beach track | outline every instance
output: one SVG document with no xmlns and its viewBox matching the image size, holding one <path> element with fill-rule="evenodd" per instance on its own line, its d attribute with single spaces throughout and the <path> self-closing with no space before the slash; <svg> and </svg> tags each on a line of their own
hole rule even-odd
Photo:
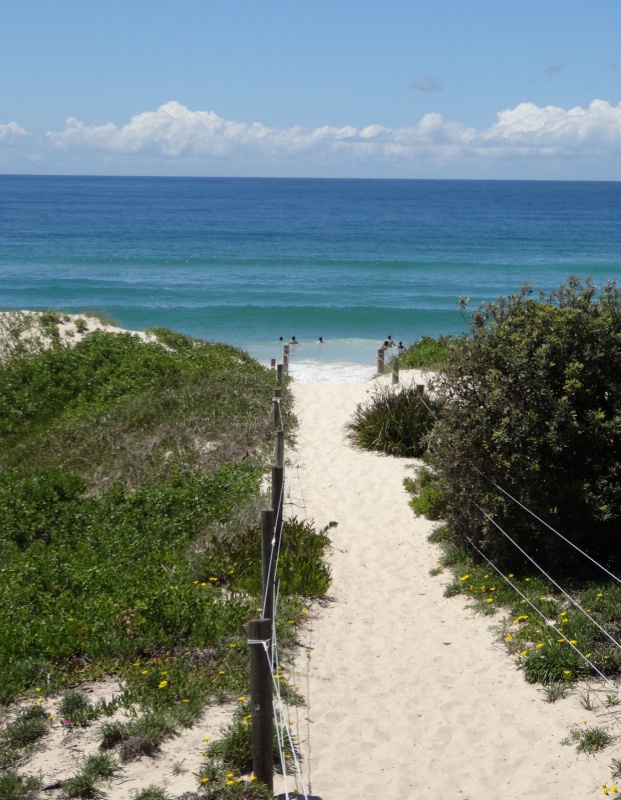
<svg viewBox="0 0 621 800">
<path fill-rule="evenodd" d="M 363 402 L 374 385 L 293 384 L 299 425 L 296 448 L 287 451 L 287 513 L 313 519 L 319 528 L 334 519 L 339 526 L 331 531 L 333 548 L 330 560 L 333 580 L 328 603 L 313 606 L 307 629 L 300 632 L 301 648 L 295 676 L 308 705 L 299 709 L 301 750 L 307 791 L 326 800 L 349 797 L 365 800 L 440 797 L 455 800 L 476 800 L 486 797 L 580 800 L 600 794 L 599 785 L 609 778 L 610 751 L 588 758 L 561 744 L 572 725 L 598 724 L 594 714 L 582 708 L 575 694 L 551 706 L 536 687 L 528 684 L 490 628 L 499 617 L 475 616 L 463 597 L 443 598 L 448 575 L 433 577 L 428 572 L 439 564 L 440 551 L 426 540 L 433 524 L 414 516 L 402 483 L 416 462 L 358 451 L 346 442 L 344 428 L 359 402 Z"/>
</svg>

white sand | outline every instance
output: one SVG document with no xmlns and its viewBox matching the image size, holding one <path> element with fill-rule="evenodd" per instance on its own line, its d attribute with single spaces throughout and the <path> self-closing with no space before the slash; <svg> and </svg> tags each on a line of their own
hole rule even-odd
<svg viewBox="0 0 621 800">
<path fill-rule="evenodd" d="M 443 598 L 443 587 L 449 578 L 428 575 L 439 559 L 438 549 L 426 541 L 433 524 L 415 518 L 401 484 L 413 462 L 353 450 L 345 441 L 343 428 L 358 403 L 366 397 L 371 385 L 313 385 L 297 383 L 294 388 L 300 425 L 297 450 L 288 454 L 293 465 L 288 474 L 293 503 L 306 505 L 307 513 L 320 527 L 335 519 L 339 524 L 333 532 L 331 604 L 314 610 L 310 628 L 301 638 L 313 647 L 307 667 L 307 653 L 298 658 L 298 682 L 308 691 L 308 703 L 301 732 L 306 778 L 310 769 L 312 793 L 326 800 L 348 797 L 364 800 L 440 797 L 461 800 L 489 797 L 575 800 L 594 796 L 609 777 L 610 750 L 591 759 L 560 743 L 572 725 L 601 724 L 593 712 L 584 711 L 575 695 L 554 705 L 546 704 L 540 691 L 527 683 L 489 629 L 491 617 L 474 616 L 463 597 Z"/>
</svg>

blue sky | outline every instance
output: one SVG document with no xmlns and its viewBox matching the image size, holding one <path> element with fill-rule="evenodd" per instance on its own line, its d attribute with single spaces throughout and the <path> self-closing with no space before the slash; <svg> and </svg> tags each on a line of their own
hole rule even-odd
<svg viewBox="0 0 621 800">
<path fill-rule="evenodd" d="M 0 15 L 0 173 L 452 178 L 621 179 L 621 0 L 525 0 L 383 0 L 113 0 L 2 0 Z"/>
</svg>

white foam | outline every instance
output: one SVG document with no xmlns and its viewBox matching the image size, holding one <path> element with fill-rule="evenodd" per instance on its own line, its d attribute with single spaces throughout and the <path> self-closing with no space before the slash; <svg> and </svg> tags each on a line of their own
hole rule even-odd
<svg viewBox="0 0 621 800">
<path fill-rule="evenodd" d="M 295 380 L 304 383 L 357 384 L 371 380 L 376 370 L 374 366 L 346 361 L 331 362 L 307 360 L 296 360 L 290 362 L 289 373 Z"/>
</svg>

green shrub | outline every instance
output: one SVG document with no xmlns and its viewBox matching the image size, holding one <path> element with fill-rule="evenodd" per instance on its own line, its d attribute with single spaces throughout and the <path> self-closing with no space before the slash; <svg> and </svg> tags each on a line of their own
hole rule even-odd
<svg viewBox="0 0 621 800">
<path fill-rule="evenodd" d="M 435 338 L 427 336 L 423 336 L 416 342 L 407 349 L 405 353 L 399 356 L 399 361 L 400 367 L 404 369 L 423 368 L 431 370 L 437 370 L 442 368 L 446 362 L 451 345 L 454 340 L 451 336 L 446 335 Z"/>
<path fill-rule="evenodd" d="M 413 386 L 399 386 L 394 388 L 390 387 L 379 387 L 365 404 L 359 404 L 353 418 L 347 425 L 347 436 L 354 445 L 364 449 L 380 452 L 395 456 L 420 457 L 426 450 L 426 436 L 434 424 L 437 404 L 427 396 L 423 398 Z"/>
<path fill-rule="evenodd" d="M 478 310 L 471 317 L 470 332 L 450 346 L 447 363 L 435 382 L 435 389 L 444 403 L 443 412 L 430 437 L 430 456 L 446 506 L 446 517 L 464 547 L 472 537 L 495 563 L 516 567 L 516 550 L 482 512 L 481 508 L 542 565 L 583 575 L 589 567 L 568 546 L 494 487 L 496 483 L 601 563 L 621 564 L 621 551 L 618 533 L 621 511 L 621 352 L 621 290 L 612 282 L 597 292 L 592 285 L 572 278 L 549 296 L 532 299 L 529 287 Z"/>
<path fill-rule="evenodd" d="M 437 521 L 444 517 L 446 510 L 443 493 L 437 486 L 438 481 L 432 472 L 426 468 L 422 468 L 418 473 L 414 480 L 408 479 L 404 481 L 405 488 L 413 495 L 410 505 L 417 516 L 423 516 L 430 520 Z"/>
<path fill-rule="evenodd" d="M 329 531 L 337 525 L 333 521 L 320 531 L 316 531 L 313 521 L 302 521 L 294 517 L 283 521 L 282 545 L 278 563 L 278 576 L 281 597 L 301 596 L 308 597 L 324 597 L 331 583 L 330 569 L 325 560 L 330 544 Z M 261 524 L 255 524 L 235 532 L 227 531 L 225 536 L 214 536 L 202 560 L 201 574 L 221 585 L 227 585 L 234 589 L 260 595 L 262 588 L 261 545 Z"/>
</svg>

